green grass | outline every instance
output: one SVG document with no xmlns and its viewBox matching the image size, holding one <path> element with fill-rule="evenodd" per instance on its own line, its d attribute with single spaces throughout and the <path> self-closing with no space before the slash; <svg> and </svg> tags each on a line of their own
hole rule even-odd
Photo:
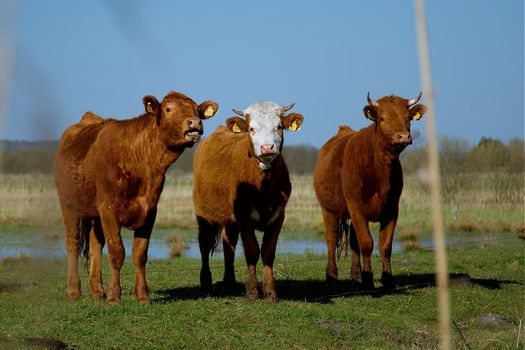
<svg viewBox="0 0 525 350">
<path fill-rule="evenodd" d="M 69 348 L 82 349 L 310 349 L 332 348 L 361 349 L 430 349 L 438 347 L 436 299 L 433 253 L 429 251 L 414 251 L 393 255 L 393 268 L 399 284 L 408 288 L 386 294 L 379 289 L 374 293 L 363 293 L 358 285 L 347 280 L 350 261 L 346 257 L 339 260 L 340 281 L 327 285 L 324 280 L 325 257 L 316 255 L 278 256 L 275 265 L 279 303 L 245 302 L 241 283 L 229 291 L 217 284 L 211 296 L 202 296 L 198 287 L 200 262 L 194 259 L 154 260 L 148 263 L 148 277 L 153 305 L 137 305 L 133 296 L 133 268 L 128 257 L 124 266 L 122 280 L 123 291 L 122 304 L 114 306 L 92 301 L 85 290 L 86 272 L 82 272 L 84 297 L 78 302 L 66 302 L 65 279 L 67 267 L 65 259 L 10 259 L 0 263 L 0 348 L 26 348 L 30 345 L 45 343 L 50 349 L 66 344 Z M 499 349 L 516 348 L 520 321 L 524 319 L 525 302 L 524 297 L 525 265 L 523 240 L 516 239 L 505 247 L 494 245 L 481 248 L 449 249 L 449 268 L 452 278 L 450 289 L 454 348 L 466 348 L 465 341 L 471 349 Z M 212 261 L 214 283 L 222 278 L 222 261 Z M 243 258 L 236 262 L 238 280 L 243 278 L 245 269 Z M 379 258 L 375 256 L 373 261 L 377 279 L 380 269 Z M 525 329 L 521 328 L 519 346 L 524 347 Z M 376 278 L 376 287 L 381 287 Z"/>
</svg>

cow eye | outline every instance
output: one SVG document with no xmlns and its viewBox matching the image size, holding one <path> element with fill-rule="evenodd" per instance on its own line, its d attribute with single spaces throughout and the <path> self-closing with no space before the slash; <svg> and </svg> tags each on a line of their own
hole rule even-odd
<svg viewBox="0 0 525 350">
<path fill-rule="evenodd" d="M 254 127 L 253 129 L 252 126 L 249 130 L 250 133 L 253 134 L 255 133 Z"/>
<path fill-rule="evenodd" d="M 384 116 L 380 116 L 380 121 L 383 122 L 385 121 L 385 117 Z"/>
<path fill-rule="evenodd" d="M 172 109 L 168 107 L 167 109 L 166 107 L 166 112 L 171 112 Z"/>
</svg>

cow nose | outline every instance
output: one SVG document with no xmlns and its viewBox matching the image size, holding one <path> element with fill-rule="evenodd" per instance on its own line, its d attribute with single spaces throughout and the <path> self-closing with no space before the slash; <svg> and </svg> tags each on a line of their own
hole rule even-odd
<svg viewBox="0 0 525 350">
<path fill-rule="evenodd" d="M 190 118 L 192 119 L 188 119 L 187 122 L 189 129 L 201 129 L 202 127 L 202 120 L 200 119 L 194 118 Z"/>
<path fill-rule="evenodd" d="M 271 154 L 275 153 L 275 145 L 273 144 L 264 144 L 266 145 L 261 145 L 261 152 L 263 155 L 267 154 Z"/>
<path fill-rule="evenodd" d="M 401 144 L 412 144 L 412 140 L 410 132 L 398 132 L 395 139 L 396 143 Z"/>
</svg>

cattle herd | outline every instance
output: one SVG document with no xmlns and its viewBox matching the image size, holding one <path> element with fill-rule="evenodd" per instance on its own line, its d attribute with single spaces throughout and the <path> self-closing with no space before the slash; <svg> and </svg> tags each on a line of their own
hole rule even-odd
<svg viewBox="0 0 525 350">
<path fill-rule="evenodd" d="M 78 261 L 81 254 L 89 273 L 89 289 L 93 299 L 107 298 L 108 303 L 119 303 L 121 298 L 120 271 L 124 261 L 125 253 L 120 231 L 123 226 L 134 231 L 132 257 L 135 268 L 135 297 L 139 303 L 151 303 L 145 272 L 149 242 L 167 170 L 188 147 L 193 147 L 203 134 L 203 121 L 215 115 L 219 104 L 209 100 L 198 104 L 183 94 L 170 91 L 160 103 L 154 96 L 143 97 L 144 113 L 132 119 L 118 120 L 100 117 L 88 111 L 78 123 L 66 129 L 61 138 L 55 159 L 54 173 L 64 223 L 68 264 L 67 295 L 71 301 L 82 297 Z M 277 300 L 273 270 L 277 242 L 285 217 L 285 208 L 292 191 L 289 173 L 282 154 L 285 130 L 298 131 L 303 123 L 303 115 L 289 111 L 295 105 L 281 106 L 271 102 L 258 102 L 241 111 L 232 110 L 238 115 L 230 118 L 199 145 L 195 153 L 193 197 L 201 257 L 200 286 L 207 292 L 213 287 L 208 257 L 222 237 L 224 254 L 224 284 L 235 284 L 234 257 L 239 234 L 242 240 L 247 268 L 245 287 L 247 300 L 260 298 L 256 270 L 260 256 L 263 263 L 262 292 L 266 300 Z M 411 141 L 410 122 L 421 118 L 426 110 L 425 105 L 417 104 L 422 94 L 411 100 L 389 95 L 374 101 L 369 94 L 363 112 L 373 123 L 358 132 L 344 125 L 321 149 L 318 162 L 313 175 L 315 191 L 322 210 L 328 254 L 326 280 L 337 279 L 336 249 L 349 242 L 352 253 L 351 278 L 362 282 L 364 288 L 374 288 L 371 261 L 373 242 L 368 222 L 380 222 L 379 247 L 382 263 L 382 283 L 385 288 L 395 287 L 390 258 L 403 181 L 399 155 Z M 101 269 L 101 254 L 107 243 L 110 272 L 108 287 L 104 292 Z M 264 232 L 260 246 L 255 235 L 256 230 Z"/>
</svg>

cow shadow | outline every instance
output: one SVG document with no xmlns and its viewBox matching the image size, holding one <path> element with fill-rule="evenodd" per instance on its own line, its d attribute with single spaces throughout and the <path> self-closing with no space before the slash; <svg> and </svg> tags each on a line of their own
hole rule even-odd
<svg viewBox="0 0 525 350">
<path fill-rule="evenodd" d="M 359 282 L 344 279 L 328 282 L 323 279 L 313 280 L 296 280 L 292 279 L 276 280 L 276 288 L 279 300 L 298 301 L 323 304 L 332 302 L 333 298 L 348 298 L 362 296 L 370 296 L 376 298 L 380 298 L 387 295 L 400 294 L 410 294 L 414 290 L 432 288 L 436 286 L 434 274 L 408 274 L 396 276 L 396 288 L 388 289 L 380 287 L 380 283 L 376 283 L 377 288 L 370 290 L 365 290 Z M 199 286 L 185 287 L 158 290 L 159 298 L 154 298 L 154 302 L 167 303 L 183 300 L 196 300 L 208 297 L 222 298 L 227 297 L 244 297 L 244 284 L 238 282 L 230 286 L 218 281 L 209 292 L 203 292 Z M 513 280 L 487 279 L 474 278 L 465 273 L 453 273 L 449 275 L 450 286 L 478 286 L 492 290 L 498 290 L 505 284 L 523 284 Z"/>
</svg>

